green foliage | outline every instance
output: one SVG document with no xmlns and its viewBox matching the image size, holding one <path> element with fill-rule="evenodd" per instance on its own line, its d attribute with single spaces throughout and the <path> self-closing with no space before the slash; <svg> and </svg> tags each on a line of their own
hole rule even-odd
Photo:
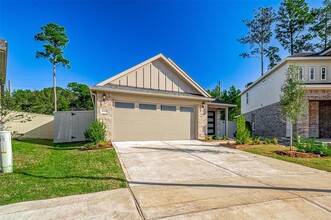
<svg viewBox="0 0 331 220">
<path fill-rule="evenodd" d="M 44 26 L 41 27 L 42 32 L 39 33 L 34 36 L 35 40 L 45 42 L 49 43 L 43 45 L 45 51 L 43 52 L 37 51 L 36 56 L 38 58 L 48 58 L 50 62 L 54 65 L 61 64 L 65 67 L 70 67 L 69 62 L 70 64 L 69 60 L 65 59 L 63 56 L 63 47 L 64 49 L 69 41 L 69 40 L 66 34 L 65 28 L 53 23 L 49 23 Z"/>
<path fill-rule="evenodd" d="M 271 139 L 267 138 L 264 138 L 263 143 L 266 144 L 271 144 Z"/>
<path fill-rule="evenodd" d="M 283 0 L 280 7 L 278 11 L 278 22 L 275 29 L 276 34 L 276 38 L 284 48 L 289 51 L 291 55 L 299 52 L 313 50 L 312 44 L 308 42 L 313 38 L 310 34 L 306 32 L 306 28 L 312 21 L 312 17 L 309 12 L 309 8 L 307 2 L 304 0 Z"/>
<path fill-rule="evenodd" d="M 246 126 L 246 121 L 244 116 L 242 115 L 240 115 L 237 119 L 237 125 L 236 142 L 238 144 L 248 144 L 252 141 L 250 137 L 251 134 L 250 133 Z"/>
<path fill-rule="evenodd" d="M 85 139 L 95 144 L 97 144 L 106 140 L 106 128 L 104 124 L 100 121 L 96 120 L 97 121 L 92 122 L 90 126 L 84 133 Z"/>
<path fill-rule="evenodd" d="M 17 90 L 12 93 L 12 100 L 15 104 L 17 111 L 22 111 L 41 114 L 53 114 L 53 93 L 52 88 L 43 88 L 45 89 L 32 91 L 30 90 Z M 57 87 L 57 93 L 59 94 L 58 105 L 58 111 L 81 110 L 93 110 L 93 106 L 88 86 L 84 84 L 81 84 L 74 82 L 68 84 L 67 88 Z"/>
<path fill-rule="evenodd" d="M 315 44 L 315 47 L 321 50 L 323 50 L 331 46 L 331 0 L 324 0 L 323 3 L 323 7 L 315 9 L 312 9 L 311 12 L 312 16 L 314 17 L 312 26 L 309 29 L 310 32 L 312 32 L 314 37 L 318 39 L 319 42 Z"/>
<path fill-rule="evenodd" d="M 297 149 L 298 151 L 317 154 L 327 156 L 331 156 L 331 150 L 326 143 L 319 142 L 314 138 L 315 139 L 310 139 L 303 137 L 299 137 L 296 135 L 294 143 L 294 145 Z"/>
<path fill-rule="evenodd" d="M 276 144 L 277 146 L 278 142 L 278 139 L 276 137 L 271 140 L 271 144 Z"/>
<path fill-rule="evenodd" d="M 228 140 L 228 137 L 225 135 L 223 135 L 221 139 L 222 140 Z"/>
<path fill-rule="evenodd" d="M 207 91 L 211 96 L 212 97 L 216 99 L 216 98 L 220 98 L 221 101 L 225 103 L 238 105 L 236 106 L 238 107 L 229 108 L 229 120 L 233 121 L 235 120 L 235 116 L 240 115 L 241 110 L 240 109 L 241 104 L 241 100 L 239 95 L 241 91 L 240 90 L 235 88 L 235 86 L 231 86 L 228 90 L 219 91 L 219 86 L 216 86 L 215 88 L 211 90 L 209 88 Z"/>
<path fill-rule="evenodd" d="M 207 140 L 213 140 L 213 136 L 207 136 L 209 135 L 205 136 L 205 140 L 209 141 Z"/>
<path fill-rule="evenodd" d="M 268 50 L 267 51 L 266 55 L 269 59 L 268 71 L 269 70 L 271 69 L 278 64 L 281 60 L 280 56 L 278 55 L 279 51 L 279 48 L 274 46 L 269 46 Z"/>
<path fill-rule="evenodd" d="M 253 138 L 252 143 L 255 145 L 257 145 L 261 144 L 261 140 L 260 137 L 255 137 L 257 138 Z"/>
<path fill-rule="evenodd" d="M 247 33 L 246 37 L 239 39 L 239 42 L 243 44 L 249 44 L 251 49 L 250 54 L 244 53 L 240 55 L 244 58 L 259 58 L 261 62 L 261 76 L 264 72 L 264 57 L 266 56 L 274 62 L 279 57 L 276 53 L 280 52 L 276 50 L 275 47 L 266 47 L 270 42 L 272 36 L 272 32 L 271 27 L 275 19 L 275 13 L 272 7 L 267 8 L 259 7 L 259 9 L 254 11 L 254 19 L 250 21 L 246 20 L 242 20 L 249 29 L 248 33 Z"/>
<path fill-rule="evenodd" d="M 215 135 L 213 137 L 214 140 L 221 140 L 221 138 L 219 136 Z"/>
</svg>

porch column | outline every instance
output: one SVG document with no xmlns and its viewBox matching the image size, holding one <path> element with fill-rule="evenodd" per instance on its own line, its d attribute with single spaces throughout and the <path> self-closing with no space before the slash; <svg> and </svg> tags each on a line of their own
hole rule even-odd
<svg viewBox="0 0 331 220">
<path fill-rule="evenodd" d="M 225 134 L 228 138 L 228 107 L 226 107 L 225 112 Z"/>
</svg>

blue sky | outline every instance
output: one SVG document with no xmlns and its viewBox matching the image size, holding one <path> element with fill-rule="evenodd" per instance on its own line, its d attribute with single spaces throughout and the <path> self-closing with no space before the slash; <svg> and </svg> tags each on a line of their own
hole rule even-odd
<svg viewBox="0 0 331 220">
<path fill-rule="evenodd" d="M 280 1 L 272 0 L 240 0 L 196 1 L 62 1 L 30 1 L 0 0 L 0 37 L 5 38 L 9 43 L 9 52 L 7 78 L 11 80 L 11 89 L 39 89 L 52 86 L 52 67 L 48 60 L 36 59 L 35 54 L 37 50 L 42 50 L 42 43 L 34 41 L 34 35 L 40 32 L 40 27 L 50 22 L 54 22 L 66 28 L 70 41 L 65 50 L 65 57 L 71 61 L 71 69 L 57 68 L 57 84 L 63 87 L 72 81 L 93 85 L 160 53 L 172 59 L 205 89 L 212 88 L 221 80 L 222 88 L 226 89 L 233 85 L 242 90 L 248 81 L 253 81 L 259 77 L 259 61 L 255 59 L 244 59 L 238 56 L 243 52 L 248 52 L 249 46 L 241 45 L 236 39 L 245 36 L 247 29 L 242 22 L 243 19 L 252 19 L 254 8 L 271 6 L 275 8 L 279 7 Z M 322 0 L 309 0 L 310 7 L 320 7 Z M 289 54 L 285 51 L 281 51 L 282 59 Z M 275 40 L 274 45 L 280 46 Z"/>
</svg>

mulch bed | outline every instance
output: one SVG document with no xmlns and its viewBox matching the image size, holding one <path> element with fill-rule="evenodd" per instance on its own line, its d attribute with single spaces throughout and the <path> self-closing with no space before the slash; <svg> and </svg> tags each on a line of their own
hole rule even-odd
<svg viewBox="0 0 331 220">
<path fill-rule="evenodd" d="M 272 151 L 275 153 L 279 155 L 284 156 L 299 158 L 319 158 L 322 156 L 312 153 L 306 153 L 297 151 L 283 150 L 280 150 L 276 151 Z"/>
<path fill-rule="evenodd" d="M 80 150 L 85 151 L 93 150 L 108 149 L 113 148 L 112 143 L 110 142 L 106 142 L 106 144 L 104 145 L 94 145 L 90 147 L 91 146 L 84 146 L 81 148 L 80 149 Z"/>
</svg>

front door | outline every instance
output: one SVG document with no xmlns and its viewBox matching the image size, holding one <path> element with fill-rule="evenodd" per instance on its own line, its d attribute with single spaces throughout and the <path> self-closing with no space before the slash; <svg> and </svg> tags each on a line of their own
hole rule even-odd
<svg viewBox="0 0 331 220">
<path fill-rule="evenodd" d="M 208 111 L 208 135 L 215 135 L 215 111 Z"/>
</svg>

